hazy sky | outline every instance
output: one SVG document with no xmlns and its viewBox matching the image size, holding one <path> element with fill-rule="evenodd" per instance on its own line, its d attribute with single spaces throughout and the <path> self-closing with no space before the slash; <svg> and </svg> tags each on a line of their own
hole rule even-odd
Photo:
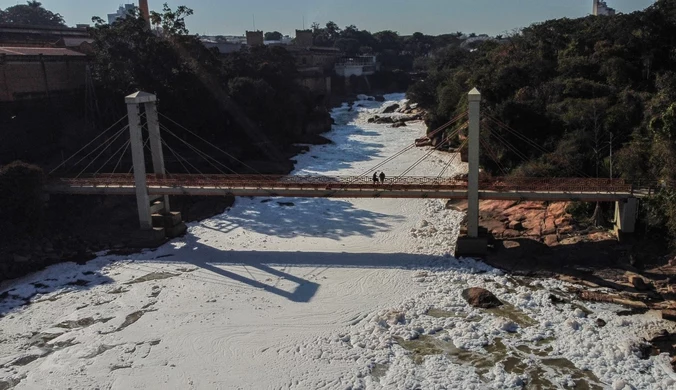
<svg viewBox="0 0 676 390">
<path fill-rule="evenodd" d="M 497 34 L 545 20 L 562 17 L 576 18 L 590 14 L 593 0 L 339 0 L 149 0 L 150 8 L 159 10 L 166 1 L 170 6 L 185 5 L 195 10 L 195 14 L 186 20 L 192 33 L 215 35 L 242 35 L 246 29 L 252 30 L 254 15 L 256 28 L 265 31 L 277 30 L 285 34 L 293 35 L 296 28 L 303 28 L 303 17 L 307 28 L 314 21 L 324 24 L 331 19 L 342 27 L 351 24 L 373 32 L 389 29 L 406 35 L 417 31 L 434 35 L 456 31 Z M 138 0 L 40 0 L 45 7 L 64 16 L 67 24 L 90 23 L 92 15 L 101 16 L 106 20 L 106 14 L 114 12 L 122 3 L 130 3 Z M 655 0 L 607 0 L 608 4 L 621 12 L 628 13 L 643 9 L 652 4 Z M 23 3 L 24 0 L 0 0 L 0 8 Z"/>
</svg>

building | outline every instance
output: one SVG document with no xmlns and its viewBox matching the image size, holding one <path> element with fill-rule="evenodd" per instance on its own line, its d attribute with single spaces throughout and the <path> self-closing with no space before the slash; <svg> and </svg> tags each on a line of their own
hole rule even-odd
<svg viewBox="0 0 676 390">
<path fill-rule="evenodd" d="M 75 93 L 84 87 L 86 79 L 88 59 L 87 54 L 91 52 L 93 39 L 88 34 L 87 27 L 81 26 L 77 28 L 37 26 L 9 24 L 0 24 L 0 103 L 21 102 L 58 96 Z"/>
<path fill-rule="evenodd" d="M 606 2 L 603 0 L 593 0 L 593 9 L 592 11 L 593 15 L 598 16 L 600 15 L 611 16 L 616 14 L 616 10 L 608 6 Z"/>
<path fill-rule="evenodd" d="M 0 102 L 12 102 L 46 98 L 50 99 L 63 94 L 83 89 L 85 84 L 88 58 L 85 54 L 66 48 L 30 47 L 14 47 L 0 46 Z"/>
<path fill-rule="evenodd" d="M 66 47 L 76 49 L 83 43 L 89 43 L 93 42 L 87 31 L 87 26 L 83 25 L 76 28 L 62 27 L 54 27 L 27 25 L 9 24 L 0 24 L 0 46 L 17 47 Z"/>
<path fill-rule="evenodd" d="M 348 78 L 352 76 L 357 76 L 357 77 L 373 75 L 377 70 L 378 66 L 375 56 L 360 56 L 358 57 L 350 57 L 342 58 L 336 62 L 334 69 L 336 74 L 343 77 Z"/>
<path fill-rule="evenodd" d="M 314 36 L 312 30 L 296 30 L 296 34 L 295 45 L 303 47 L 310 47 L 314 46 Z"/>
<path fill-rule="evenodd" d="M 136 6 L 133 4 L 125 4 L 120 6 L 118 10 L 114 13 L 110 14 L 108 14 L 108 23 L 111 24 L 115 22 L 115 21 L 119 19 L 124 18 L 128 15 L 134 10 Z"/>
<path fill-rule="evenodd" d="M 246 31 L 246 42 L 248 46 L 260 46 L 264 45 L 264 35 L 263 31 Z"/>
<path fill-rule="evenodd" d="M 244 45 L 240 43 L 227 42 L 204 39 L 201 40 L 205 47 L 211 49 L 215 48 L 221 55 L 225 55 L 241 51 Z"/>
</svg>

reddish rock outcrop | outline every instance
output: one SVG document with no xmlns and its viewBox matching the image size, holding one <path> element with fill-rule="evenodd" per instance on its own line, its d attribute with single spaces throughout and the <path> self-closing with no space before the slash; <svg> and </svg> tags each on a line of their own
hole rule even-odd
<svg viewBox="0 0 676 390">
<path fill-rule="evenodd" d="M 576 227 L 572 217 L 566 210 L 569 203 L 565 202 L 558 202 L 554 203 L 526 201 L 522 202 L 510 201 L 482 201 L 480 207 L 481 226 L 485 228 L 495 237 L 499 239 L 531 238 L 544 243 L 549 246 L 557 246 L 561 244 L 569 244 L 571 240 L 587 241 L 592 240 L 603 240 L 612 239 L 611 234 L 604 232 L 595 232 L 584 237 L 576 236 Z"/>
</svg>

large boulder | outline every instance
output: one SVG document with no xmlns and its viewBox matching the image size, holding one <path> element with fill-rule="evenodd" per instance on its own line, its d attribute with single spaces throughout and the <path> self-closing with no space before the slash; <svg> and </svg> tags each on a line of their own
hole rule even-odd
<svg viewBox="0 0 676 390">
<path fill-rule="evenodd" d="M 390 124 L 394 123 L 394 119 L 391 117 L 377 117 L 379 118 L 375 119 L 373 123 L 380 124 Z"/>
<path fill-rule="evenodd" d="M 494 294 L 487 290 L 480 288 L 475 287 L 467 289 L 462 292 L 462 296 L 471 306 L 479 308 L 485 308 L 485 309 L 498 307 L 504 305 Z"/>
<path fill-rule="evenodd" d="M 375 97 L 375 101 L 378 102 L 385 102 L 386 100 L 384 96 L 382 95 L 376 95 Z"/>
<path fill-rule="evenodd" d="M 636 275 L 629 275 L 628 280 L 629 282 L 636 290 L 641 291 L 648 291 L 650 290 L 652 286 L 646 283 L 640 276 Z"/>
<path fill-rule="evenodd" d="M 398 104 L 392 104 L 384 109 L 383 112 L 383 113 L 388 114 L 396 112 L 400 107 L 400 105 Z"/>
</svg>

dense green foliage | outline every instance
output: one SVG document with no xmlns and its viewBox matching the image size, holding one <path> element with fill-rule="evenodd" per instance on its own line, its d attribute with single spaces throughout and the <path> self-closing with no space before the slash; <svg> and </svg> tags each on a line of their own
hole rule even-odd
<svg viewBox="0 0 676 390">
<path fill-rule="evenodd" d="M 13 162 L 0 168 L 0 230 L 5 238 L 17 237 L 36 232 L 40 229 L 43 215 L 43 201 L 42 197 L 43 173 L 39 167 L 19 162 Z"/>
<path fill-rule="evenodd" d="M 267 41 L 280 41 L 283 37 L 283 36 L 280 32 L 276 31 L 272 32 L 266 32 L 264 35 L 264 39 Z"/>
<path fill-rule="evenodd" d="M 401 36 L 396 32 L 388 30 L 372 33 L 366 30 L 361 30 L 352 24 L 341 30 L 335 22 L 328 22 L 323 28 L 318 22 L 312 25 L 314 44 L 321 47 L 337 47 L 351 56 L 363 54 L 377 54 L 378 60 L 385 70 L 399 70 L 410 71 L 414 69 L 414 63 L 416 58 L 424 57 L 434 51 L 447 45 L 459 42 L 460 33 L 435 36 L 430 36 L 417 32 L 410 36 Z"/>
<path fill-rule="evenodd" d="M 499 120 L 532 140 L 544 150 L 540 150 L 499 128 L 497 124 L 486 119 L 482 121 L 482 135 L 497 155 L 499 162 L 510 174 L 528 176 L 578 176 L 607 177 L 611 175 L 628 179 L 673 182 L 676 178 L 676 54 L 676 2 L 660 0 L 644 11 L 625 15 L 553 20 L 531 26 L 505 40 L 484 42 L 477 50 L 469 51 L 453 45 L 438 51 L 426 60 L 429 77 L 410 88 L 409 97 L 430 111 L 430 128 L 444 123 L 457 114 L 466 111 L 466 93 L 475 85 L 484 97 L 483 113 Z M 676 203 L 670 190 L 663 190 L 660 196 L 645 204 L 655 217 L 649 224 L 656 228 L 668 228 L 676 237 Z M 484 152 L 481 164 L 496 173 L 498 165 Z M 496 138 L 494 134 L 502 137 L 525 156 L 520 156 Z M 615 157 L 610 160 L 611 139 Z"/>
<path fill-rule="evenodd" d="M 311 93 L 296 81 L 297 71 L 293 57 L 281 47 L 257 47 L 221 58 L 216 51 L 205 48 L 196 36 L 190 35 L 183 20 L 193 12 L 188 8 L 179 6 L 175 11 L 165 5 L 163 12 L 151 14 L 153 24 L 162 28 L 149 32 L 138 13 L 109 25 L 95 17 L 92 32 L 95 52 L 93 71 L 95 80 L 120 101 L 122 96 L 138 90 L 153 92 L 160 98 L 161 112 L 169 113 L 184 125 L 212 141 L 240 151 L 242 158 L 269 158 L 281 160 L 279 149 L 296 141 L 311 115 L 315 115 L 315 106 Z"/>
<path fill-rule="evenodd" d="M 38 1 L 31 0 L 24 5 L 17 5 L 9 7 L 4 10 L 0 9 L 0 23 L 15 24 L 49 26 L 65 26 L 64 19 L 60 14 L 49 11 L 42 7 L 42 4 Z"/>
</svg>

